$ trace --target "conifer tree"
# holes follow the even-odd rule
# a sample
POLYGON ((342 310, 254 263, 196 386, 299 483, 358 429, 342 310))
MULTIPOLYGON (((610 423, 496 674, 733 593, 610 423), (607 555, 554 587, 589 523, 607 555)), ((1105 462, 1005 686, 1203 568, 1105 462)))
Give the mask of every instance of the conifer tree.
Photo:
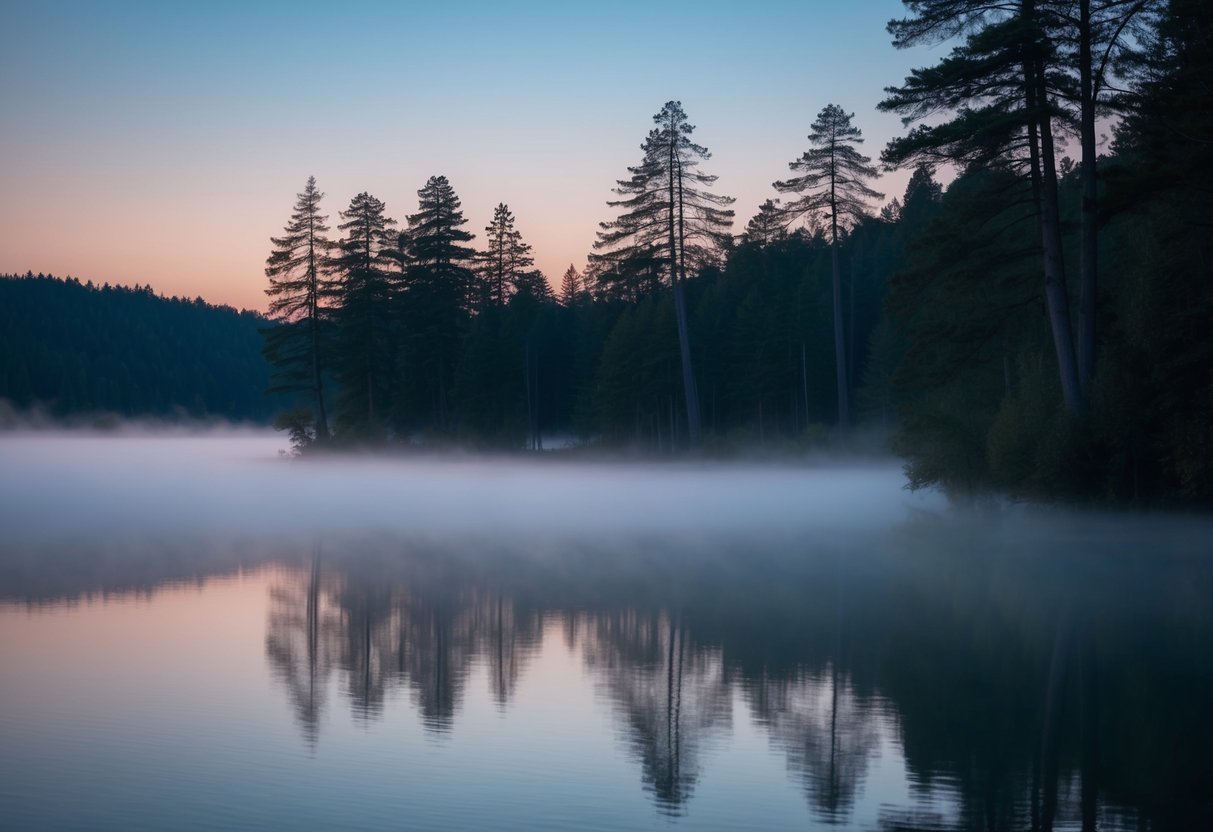
POLYGON ((333 265, 340 278, 337 318, 340 356, 338 378, 341 384, 340 415, 345 429, 352 434, 375 437, 381 432, 392 385, 392 305, 398 282, 392 270, 395 220, 385 216, 385 203, 363 191, 353 198, 348 209, 340 213, 345 221, 338 226, 346 234, 339 244, 340 252, 333 265))
POLYGON ((786 232, 786 220, 778 200, 767 199, 761 204, 757 213, 748 222, 745 234, 746 240, 762 245, 768 245, 785 236, 786 232))
POLYGON ((839 228, 846 229, 867 215, 867 201, 883 197, 864 183, 877 176, 877 169, 855 147, 863 142, 861 131, 850 122, 854 115, 831 103, 821 110, 812 126, 809 140, 813 146, 788 166, 799 176, 773 183, 777 191, 799 195, 784 206, 784 214, 788 221, 824 213, 828 216, 830 232, 835 356, 838 398, 838 422, 845 428, 849 422, 848 385, 839 260, 839 228))
POLYGON ((934 123, 922 124, 890 143, 882 157, 887 165, 947 162, 1009 167, 1026 173, 1040 233, 1045 302, 1064 401, 1070 414, 1080 415, 1086 410, 1081 377, 1072 334, 1062 240, 1054 134, 1059 115, 1054 14, 1047 0, 1024 0, 1011 4, 979 0, 917 0, 907 4, 916 16, 888 24, 896 46, 902 48, 965 33, 967 38, 935 67, 914 70, 901 86, 885 89, 889 96, 878 108, 901 113, 906 124, 932 116, 934 123), (933 118, 942 112, 952 115, 946 121, 933 118))
POLYGON ((318 191, 314 177, 309 177, 303 192, 298 194, 294 210, 282 236, 270 238, 274 248, 268 258, 265 271, 270 283, 265 293, 271 298, 268 314, 277 320, 277 326, 265 331, 265 356, 275 369, 269 392, 308 391, 312 402, 315 441, 322 443, 329 439, 329 431, 323 384, 323 341, 334 284, 329 272, 328 257, 333 243, 326 237, 328 216, 320 214, 320 202, 324 194, 318 191))
POLYGON ((515 227, 515 218, 505 203, 499 203, 495 210, 492 220, 486 228, 486 250, 480 254, 478 265, 487 301, 491 305, 504 306, 508 299, 518 288, 518 283, 528 281, 527 275, 534 263, 531 246, 523 242, 521 234, 515 227))
POLYGON ((570 308, 576 305, 582 296, 582 277, 571 262, 570 265, 562 277, 559 299, 562 306, 570 308))
POLYGON ((684 285, 688 272, 716 261, 732 240, 728 232, 733 219, 732 198, 708 192, 718 177, 696 170, 700 162, 711 158, 708 150, 689 139, 695 127, 689 123, 679 101, 669 101, 654 118, 655 126, 641 147, 644 154, 641 164, 628 168, 630 178, 618 181, 615 191, 622 199, 607 202, 610 207, 621 209, 619 218, 601 224, 592 259, 624 273, 630 268, 653 275, 668 274, 673 293, 689 439, 692 446, 699 442, 701 430, 700 406, 691 358, 688 318, 684 285))
POLYGON ((449 402, 458 356, 461 328, 478 302, 475 277, 471 267, 476 261, 476 252, 467 245, 475 236, 463 229, 467 221, 463 215, 459 198, 445 176, 432 176, 418 192, 419 210, 408 217, 407 247, 408 264, 402 307, 405 342, 400 358, 407 400, 401 417, 410 425, 446 431, 451 427, 449 402))

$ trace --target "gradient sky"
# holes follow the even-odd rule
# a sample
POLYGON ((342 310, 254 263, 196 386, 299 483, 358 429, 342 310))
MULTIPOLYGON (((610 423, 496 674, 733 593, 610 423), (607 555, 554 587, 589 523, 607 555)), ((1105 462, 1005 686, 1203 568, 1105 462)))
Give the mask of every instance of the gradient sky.
MULTIPOLYGON (((872 157, 901 129, 899 118, 874 112, 884 86, 900 82, 910 68, 937 61, 945 47, 898 52, 889 43, 884 23, 905 13, 899 0, 799 0, 795 2, 523 2, 464 0, 441 2, 71 2, 0 0, 0 272, 44 272, 103 282, 151 284, 158 292, 263 310, 269 236, 280 233, 309 174, 316 176, 332 226, 353 195, 365 189, 384 201, 401 225, 417 205, 416 190, 434 173, 450 178, 479 243, 497 202, 509 203, 540 267, 554 284, 570 262, 582 268, 615 183, 640 157, 639 147, 664 101, 678 98, 713 157, 703 169, 720 177, 716 191, 737 197, 737 233, 804 149, 811 120, 829 102, 855 112, 872 157)), ((877 188, 900 196, 907 174, 887 176, 877 188)))

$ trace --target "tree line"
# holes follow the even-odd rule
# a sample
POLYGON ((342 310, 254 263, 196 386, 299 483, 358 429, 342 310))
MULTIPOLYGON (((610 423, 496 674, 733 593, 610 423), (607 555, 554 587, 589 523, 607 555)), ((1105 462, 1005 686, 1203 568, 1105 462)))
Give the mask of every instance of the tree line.
POLYGON ((290 402, 264 394, 270 370, 260 353, 263 329, 269 324, 263 316, 193 299, 155 296, 150 286, 121 287, 31 273, 0 276, 0 398, 19 411, 44 410, 48 416, 60 418, 108 414, 126 417, 266 422, 290 402))
POLYGON ((309 179, 267 261, 271 319, 192 301, 156 298, 148 288, 122 289, 27 277, 0 281, 0 395, 22 407, 44 402, 57 415, 87 411, 261 419, 276 411, 300 444, 457 443, 483 447, 536 447, 560 434, 658 452, 752 446, 798 448, 858 426, 889 432, 914 485, 940 485, 959 493, 995 489, 1029 497, 1209 501, 1213 494, 1213 348, 1207 333, 1213 307, 1209 222, 1213 10, 1196 0, 916 1, 889 28, 896 46, 946 40, 952 51, 889 88, 880 108, 904 115, 908 129, 881 152, 879 164, 913 169, 907 189, 884 204, 869 185, 877 172, 846 109, 828 104, 809 127, 808 147, 744 228, 735 227, 731 198, 716 192, 708 153, 676 100, 658 111, 635 166, 626 169, 584 267, 569 266, 553 292, 504 202, 480 237, 472 235, 452 183, 435 175, 418 192, 417 210, 396 223, 381 200, 362 192, 341 211, 333 231, 316 181, 309 179), (1092 128, 1110 132, 1110 141, 1092 144, 1092 128))
POLYGON ((678 101, 657 112, 637 165, 626 170, 583 271, 570 265, 554 295, 502 203, 476 249, 450 182, 436 175, 419 192, 419 208, 399 229, 380 202, 364 192, 340 213, 342 238, 331 240, 314 178, 309 180, 267 264, 273 313, 281 321, 266 343, 279 389, 303 392, 312 404, 293 421, 302 442, 454 441, 536 447, 544 434, 565 432, 663 450, 733 442, 791 443, 863 423, 889 427, 915 485, 1125 499, 1164 495, 1213 496, 1210 343, 1201 326, 1210 312, 1209 167, 1210 10, 1195 0, 1015 0, 911 0, 907 17, 888 24, 896 47, 947 41, 952 51, 888 89, 879 109, 902 114, 908 129, 881 152, 882 165, 914 170, 906 192, 885 204, 869 184, 878 173, 848 112, 834 103, 824 107, 810 127, 809 146, 740 234, 733 234, 732 198, 712 191, 716 178, 702 169, 710 157, 678 101), (1102 117, 1113 138, 1100 149, 1095 132, 1102 117), (945 190, 936 178, 941 167, 955 178, 945 190))

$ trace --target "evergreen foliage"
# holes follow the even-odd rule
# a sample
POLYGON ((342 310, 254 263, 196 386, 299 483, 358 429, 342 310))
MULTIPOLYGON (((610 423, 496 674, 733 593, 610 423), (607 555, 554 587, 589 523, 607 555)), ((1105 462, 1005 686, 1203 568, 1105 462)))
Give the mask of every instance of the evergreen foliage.
POLYGON ((296 442, 444 442, 537 449, 553 434, 665 454, 702 443, 715 453, 734 447, 797 448, 818 440, 832 423, 888 430, 914 485, 1046 499, 1213 503, 1213 228, 1210 92, 1213 80, 1213 8, 1197 0, 912 0, 908 18, 889 24, 896 46, 953 40, 945 58, 889 88, 883 108, 903 114, 910 128, 881 154, 885 164, 914 167, 905 192, 879 209, 851 115, 832 104, 821 110, 793 172, 734 239, 729 198, 711 193, 715 179, 698 168, 708 157, 677 101, 666 103, 616 194, 583 273, 570 264, 554 294, 504 202, 496 206, 483 251, 474 251, 459 198, 445 176, 430 177, 402 233, 376 198, 360 193, 341 214, 343 240, 333 252, 314 180, 309 180, 266 263, 273 323, 254 314, 151 294, 30 275, 0 280, 0 395, 21 409, 42 405, 58 416, 89 412, 266 420, 277 407, 296 442), (1090 112, 1116 115, 1114 142, 1095 160, 1088 142, 1090 112), (1057 161, 1054 135, 1078 136, 1079 162, 1057 161), (946 190, 934 176, 942 166, 953 176, 946 190))
POLYGON ((532 280, 534 260, 531 246, 523 242, 521 233, 515 228, 515 218, 506 204, 499 203, 490 224, 486 227, 486 248, 479 256, 479 268, 486 305, 502 307, 521 285, 534 293, 536 289, 532 280))
POLYGON ((685 283, 689 269, 693 271, 715 264, 732 243, 728 231, 733 219, 732 198, 709 192, 717 177, 697 170, 699 163, 710 158, 708 149, 689 140, 694 129, 678 101, 669 101, 654 117, 655 126, 641 146, 644 155, 641 164, 628 168, 631 178, 618 181, 615 191, 622 198, 606 203, 622 212, 616 220, 602 223, 594 249, 604 252, 593 256, 603 268, 599 278, 605 285, 618 284, 633 301, 656 290, 665 274, 672 289, 678 338, 688 443, 693 446, 699 443, 702 423, 699 397, 691 353, 685 283))
POLYGON ((282 237, 270 239, 274 247, 267 260, 266 273, 270 284, 265 293, 271 298, 269 314, 277 323, 266 331, 265 356, 275 368, 271 392, 307 391, 312 401, 314 429, 310 435, 314 441, 326 442, 330 438, 323 381, 326 364, 330 303, 335 292, 335 282, 330 276, 329 256, 332 244, 327 237, 327 216, 320 214, 319 204, 324 195, 317 190, 315 177, 309 177, 304 190, 298 195, 294 211, 282 237))
POLYGON ((271 369, 262 354, 262 331, 272 331, 273 324, 261 315, 189 299, 157 297, 149 286, 117 287, 29 273, 23 276, 0 275, 0 397, 20 411, 42 409, 57 417, 101 414, 169 419, 219 419, 265 423, 292 398, 282 394, 266 397, 271 369))
POLYGON ((877 169, 855 147, 863 142, 861 131, 850 123, 854 114, 848 114, 839 106, 830 103, 819 113, 812 126, 809 138, 812 147, 788 165, 798 176, 773 183, 778 192, 798 195, 782 207, 785 224, 806 216, 813 217, 823 213, 828 216, 832 262, 832 288, 834 343, 838 409, 838 424, 843 427, 849 424, 849 397, 850 377, 848 370, 845 323, 843 317, 841 278, 838 257, 840 228, 844 231, 867 216, 869 202, 883 197, 865 183, 877 176, 877 169))
POLYGON ((461 210, 461 202, 445 176, 431 176, 418 192, 419 210, 408 217, 404 288, 397 311, 404 338, 396 358, 401 396, 396 412, 396 424, 401 431, 446 434, 455 427, 452 397, 460 344, 467 322, 479 300, 473 267, 477 253, 467 245, 475 236, 463 229, 467 222, 461 210))
POLYGON ((371 438, 383 436, 386 415, 390 412, 395 373, 391 358, 397 338, 391 308, 400 281, 393 269, 393 243, 399 238, 391 232, 396 222, 385 215, 385 203, 363 191, 353 198, 347 210, 341 212, 343 222, 338 226, 344 233, 333 267, 338 277, 338 303, 335 313, 338 339, 335 372, 340 392, 337 412, 339 431, 349 436, 371 438))

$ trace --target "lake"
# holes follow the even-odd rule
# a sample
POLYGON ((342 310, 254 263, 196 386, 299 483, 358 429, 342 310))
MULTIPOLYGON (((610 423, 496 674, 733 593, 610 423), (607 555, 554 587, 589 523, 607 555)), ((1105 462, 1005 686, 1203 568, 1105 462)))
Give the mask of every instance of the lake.
POLYGON ((1001 506, 959 510, 937 495, 905 492, 898 464, 817 460, 798 465, 588 463, 463 457, 284 461, 281 438, 254 433, 0 434, 0 828, 25 830, 532 829, 1204 829, 1213 810, 1213 522, 1169 515, 1110 516, 1001 506))

